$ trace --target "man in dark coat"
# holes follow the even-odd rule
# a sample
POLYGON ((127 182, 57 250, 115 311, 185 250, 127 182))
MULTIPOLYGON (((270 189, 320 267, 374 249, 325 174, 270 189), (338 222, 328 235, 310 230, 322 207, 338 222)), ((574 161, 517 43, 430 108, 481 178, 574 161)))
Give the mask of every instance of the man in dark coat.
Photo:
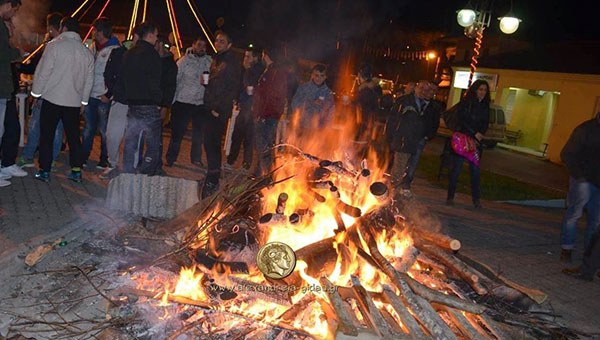
POLYGON ((575 128, 561 153, 561 158, 569 171, 570 175, 569 191, 567 197, 567 210, 563 220, 561 236, 561 245, 562 249, 561 260, 570 263, 572 251, 574 247, 577 233, 577 222, 582 215, 584 208, 587 209, 587 226, 584 239, 586 248, 589 246, 591 239, 600 223, 600 111, 595 118, 584 122, 575 128))
POLYGON ((392 181, 396 187, 401 187, 403 191, 410 189, 410 181, 405 181, 405 176, 409 161, 416 154, 419 149, 419 145, 425 138, 428 134, 428 119, 430 119, 426 113, 429 102, 424 98, 429 87, 429 83, 424 81, 419 83, 415 89, 415 93, 406 95, 399 98, 394 105, 390 113, 386 128, 386 132, 390 147, 394 154, 394 161, 391 172, 392 181))
POLYGON ((214 57, 211 67, 209 82, 205 92, 204 102, 209 113, 207 121, 205 125, 204 140, 204 145, 207 158, 207 174, 202 193, 203 198, 209 196, 215 192, 218 188, 221 169, 222 155, 222 141, 227 125, 227 123, 232 114, 233 104, 238 99, 240 91, 242 71, 242 67, 240 62, 235 54, 231 49, 232 45, 232 40, 226 33, 220 32, 216 37, 214 45, 218 52, 214 57))
POLYGON ((141 163, 140 173, 150 175, 156 175, 160 169, 161 160, 162 120, 160 114, 159 106, 162 102, 163 92, 161 88, 161 79, 162 61, 154 46, 158 37, 158 30, 156 26, 150 23, 141 23, 136 30, 140 37, 135 45, 125 53, 123 60, 123 75, 125 87, 126 99, 128 104, 127 127, 125 134, 125 141, 123 159, 123 170, 127 173, 135 173, 137 167, 141 163), (135 161, 143 145, 140 141, 141 135, 145 135, 146 150, 142 161, 135 161))
POLYGON ((238 103, 240 111, 239 115, 236 120, 235 128, 233 133, 230 154, 228 155, 227 166, 232 169, 236 161, 242 145, 244 149, 242 168, 249 170, 252 163, 254 148, 254 119, 252 111, 254 92, 256 89, 259 79, 264 71, 264 66, 260 61, 261 55, 261 51, 254 48, 248 48, 245 52, 243 64, 245 70, 244 71, 242 82, 242 87, 238 103))

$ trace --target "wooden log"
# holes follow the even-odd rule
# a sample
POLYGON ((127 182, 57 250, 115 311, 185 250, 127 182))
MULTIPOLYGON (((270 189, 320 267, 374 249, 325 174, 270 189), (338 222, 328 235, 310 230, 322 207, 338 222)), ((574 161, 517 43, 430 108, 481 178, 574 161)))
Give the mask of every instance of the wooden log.
POLYGON ((417 260, 417 257, 419 253, 418 249, 412 246, 408 246, 410 247, 407 247, 402 256, 401 262, 397 265, 396 269, 401 273, 405 273, 412 268, 412 267, 417 260))
POLYGON ((436 302, 456 308, 467 311, 474 314, 480 314, 484 312, 486 308, 483 306, 449 295, 444 294, 438 291, 429 288, 412 279, 406 274, 398 272, 385 258, 379 251, 371 233, 367 233, 364 237, 369 247, 369 250, 373 258, 379 265, 382 270, 397 287, 402 282, 406 282, 415 293, 431 302, 436 302))
POLYGON ((441 272, 444 273, 448 272, 448 268, 437 261, 432 259, 424 254, 423 253, 419 253, 417 257, 417 261, 424 265, 431 267, 433 269, 441 272))
POLYGON ((488 340, 475 329, 463 314, 455 309, 442 305, 437 304, 433 306, 435 309, 444 311, 448 314, 452 321, 458 328, 462 332, 466 339, 475 340, 488 340))
POLYGON ((352 284, 352 289, 354 290, 358 303, 361 305, 361 309, 365 311, 364 315, 370 324, 372 329, 374 329, 378 335, 385 339, 391 339, 395 338, 395 334, 391 329, 380 312, 375 305, 370 295, 362 285, 357 276, 351 276, 352 284))
POLYGON ((435 246, 419 243, 416 246, 423 252, 433 257, 451 269, 467 282, 474 290, 478 295, 484 295, 488 293, 488 290, 479 283, 479 276, 474 273, 469 266, 452 255, 435 246))
POLYGON ((419 320, 422 325, 427 329, 433 339, 438 340, 459 340, 448 326, 426 300, 414 294, 414 293, 404 280, 400 278, 398 283, 398 289, 400 290, 401 298, 419 320))
POLYGON ((326 288, 326 292, 328 296, 332 306, 335 311, 337 318, 339 322, 339 330, 344 334, 352 336, 358 336, 358 329, 354 324, 351 317, 349 312, 346 308, 343 300, 339 294, 336 288, 327 278, 323 276, 320 281, 324 288, 326 288))
POLYGON ((400 317, 403 325, 408 331, 411 336, 416 340, 425 339, 426 337, 420 326, 413 316, 410 313, 406 307, 390 286, 384 284, 383 287, 382 295, 385 299, 393 308, 400 317))
POLYGON ((453 251, 458 251, 461 247, 461 243, 459 240, 455 239, 443 234, 419 228, 414 228, 412 231, 417 237, 423 239, 443 248, 453 251))
MULTIPOLYGON (((484 324, 492 333, 496 338, 498 340, 510 340, 514 338, 507 334, 509 333, 504 331, 504 329, 493 320, 490 316, 486 315, 480 315, 479 317, 480 319, 484 324)), ((525 339, 525 337, 518 337, 514 339, 517 340, 525 339)))
POLYGON ((306 293, 298 302, 294 304, 287 310, 280 315, 276 320, 284 322, 288 324, 292 324, 299 313, 307 308, 311 303, 315 301, 315 296, 311 293, 306 293))

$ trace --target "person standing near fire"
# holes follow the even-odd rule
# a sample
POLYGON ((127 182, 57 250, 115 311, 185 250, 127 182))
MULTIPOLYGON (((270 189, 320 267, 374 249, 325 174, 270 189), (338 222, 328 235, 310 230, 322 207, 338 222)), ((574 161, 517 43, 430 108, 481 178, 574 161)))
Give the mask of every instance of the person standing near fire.
POLYGON ((128 104, 127 125, 125 136, 123 158, 123 172, 128 173, 134 173, 139 169, 140 174, 157 175, 161 164, 161 154, 160 150, 162 137, 162 120, 159 107, 162 99, 161 78, 162 64, 161 59, 155 47, 158 36, 158 29, 153 23, 145 22, 135 28, 139 38, 135 45, 124 54, 123 61, 123 75, 126 98, 128 104), (142 160, 136 160, 137 156, 141 154, 144 144, 141 140, 145 140, 146 149, 142 160))
POLYGON ((325 82, 327 78, 327 70, 324 65, 318 64, 313 67, 310 81, 299 86, 294 96, 291 104, 292 108, 292 114, 299 114, 298 120, 299 128, 303 131, 309 131, 312 129, 323 129, 329 125, 333 119, 335 108, 333 93, 329 88, 325 82))
MULTIPOLYGON (((457 118, 456 131, 465 135, 474 140, 477 145, 477 150, 480 160, 483 149, 480 143, 488 128, 489 124, 489 112, 491 99, 490 95, 489 84, 483 80, 476 80, 469 88, 463 99, 453 109, 457 118)), ((452 167, 449 176, 449 183, 446 205, 454 205, 454 198, 459 176, 463 163, 466 158, 458 154, 454 150, 452 167)), ((475 208, 481 208, 480 195, 480 166, 469 160, 469 167, 471 179, 471 189, 472 201, 475 208)))
POLYGON ((177 63, 178 69, 176 79, 176 84, 175 101, 172 106, 171 123, 171 128, 172 132, 171 137, 166 155, 166 165, 171 166, 176 162, 179 152, 181 143, 190 120, 192 121, 192 145, 190 155, 190 159, 192 163, 198 166, 203 166, 202 159, 202 135, 205 122, 209 113, 206 111, 204 103, 205 85, 203 77, 207 76, 210 71, 210 67, 212 62, 212 58, 206 54, 207 44, 203 37, 198 37, 192 45, 191 50, 182 57, 177 63))
POLYGON ((227 170, 232 170, 240 151, 242 144, 244 149, 242 168, 248 172, 252 164, 254 149, 254 119, 252 111, 253 99, 259 79, 264 71, 264 67, 261 61, 261 51, 253 47, 248 47, 245 52, 243 63, 244 71, 242 82, 242 87, 238 103, 240 111, 239 115, 236 120, 235 128, 232 137, 232 143, 226 166, 227 170))
POLYGON ((79 128, 80 115, 88 104, 94 80, 94 58, 91 52, 83 45, 79 32, 80 26, 75 18, 65 17, 61 22, 59 36, 48 44, 35 72, 31 94, 35 99, 43 101, 40 116, 40 127, 41 127, 39 160, 40 170, 35 174, 35 178, 48 183, 50 179, 51 166, 53 159, 53 142, 58 121, 62 120, 69 146, 71 173, 67 176, 71 181, 82 182, 81 167, 84 161, 79 128))
POLYGON ((112 51, 120 47, 119 39, 112 35, 112 24, 108 18, 102 17, 94 21, 93 26, 93 37, 94 43, 89 47, 95 58, 94 71, 94 85, 89 99, 89 103, 86 107, 84 114, 85 126, 83 131, 82 142, 84 162, 84 166, 87 166, 87 162, 92 149, 97 129, 100 134, 101 151, 99 160, 96 167, 103 170, 111 167, 108 161, 106 142, 106 134, 107 124, 111 103, 109 97, 105 95, 108 92, 104 77, 104 72, 108 61, 112 51))
POLYGON ((276 47, 263 49, 262 58, 266 68, 258 83, 254 100, 253 110, 255 118, 255 127, 256 129, 255 140, 258 156, 257 166, 255 170, 255 177, 265 176, 270 170, 273 164, 273 149, 275 142, 278 123, 280 118, 284 112, 287 95, 287 83, 288 77, 287 70, 279 65, 281 54, 276 47))
POLYGON ((426 81, 421 81, 416 85, 414 94, 410 94, 400 97, 393 106, 386 125, 386 132, 388 140, 390 144, 390 148, 394 153, 394 160, 391 171, 392 181, 395 187, 400 188, 400 192, 405 196, 410 196, 410 183, 412 178, 406 177, 411 158, 416 158, 422 142, 424 148, 424 142, 429 133, 429 117, 427 109, 430 109, 430 100, 426 99, 430 84, 426 81))
POLYGON ((589 247, 592 238, 600 222, 600 111, 594 118, 584 122, 575 128, 561 153, 561 159, 565 164, 570 174, 569 189, 567 197, 567 207, 562 224, 561 239, 561 261, 566 262, 571 262, 572 252, 574 248, 577 232, 577 222, 582 215, 584 209, 587 209, 587 225, 584 238, 585 249, 589 247))
MULTIPOLYGON (((40 134, 40 123, 41 101, 37 101, 33 107, 29 121, 27 139, 20 158, 17 164, 21 168, 35 167, 34 156, 39 144, 40 134)), ((49 14, 46 19, 47 33, 46 44, 60 35, 60 22, 64 16, 61 13, 55 12, 49 14)), ((43 53, 43 49, 35 55, 27 64, 18 64, 18 71, 23 74, 33 75, 43 53)), ((62 121, 59 121, 54 138, 53 149, 53 159, 56 160, 61 149, 63 140, 63 130, 62 121)))
POLYGON ((209 82, 205 90, 204 101, 208 113, 204 131, 204 145, 207 158, 207 173, 202 191, 202 197, 208 197, 217 191, 221 173, 222 151, 222 142, 228 121, 232 114, 234 103, 238 98, 241 85, 242 68, 241 63, 233 51, 231 51, 232 41, 229 35, 224 32, 218 32, 214 43, 217 53, 214 57, 210 70, 209 82))

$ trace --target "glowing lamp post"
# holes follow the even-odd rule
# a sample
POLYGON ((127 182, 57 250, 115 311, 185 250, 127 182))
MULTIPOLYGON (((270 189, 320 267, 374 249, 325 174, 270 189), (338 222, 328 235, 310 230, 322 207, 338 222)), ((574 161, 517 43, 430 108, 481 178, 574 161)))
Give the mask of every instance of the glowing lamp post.
MULTIPOLYGON (((465 34, 467 37, 475 39, 475 44, 471 61, 471 70, 468 84, 471 85, 475 71, 477 67, 478 60, 483 39, 483 33, 486 28, 489 27, 491 18, 491 6, 488 10, 488 0, 482 0, 481 6, 477 6, 474 10, 469 1, 468 5, 464 8, 457 11, 457 21, 459 25, 465 28, 465 34)), ((521 20, 512 13, 512 1, 511 4, 511 11, 503 17, 497 18, 501 21, 499 25, 501 31, 506 34, 512 34, 517 31, 521 20)))

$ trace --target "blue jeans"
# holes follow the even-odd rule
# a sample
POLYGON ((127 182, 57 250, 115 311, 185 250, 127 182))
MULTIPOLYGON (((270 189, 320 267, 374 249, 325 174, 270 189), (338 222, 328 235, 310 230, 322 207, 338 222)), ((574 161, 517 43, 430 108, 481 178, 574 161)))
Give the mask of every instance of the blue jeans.
POLYGON ((278 119, 272 118, 267 118, 265 119, 261 118, 256 120, 255 125, 255 143, 258 154, 257 168, 254 175, 259 176, 266 175, 270 170, 273 164, 273 154, 278 122, 278 119))
POLYGON ((426 140, 422 139, 419 143, 418 141, 416 153, 412 154, 409 160, 405 175, 402 181, 401 187, 404 189, 410 189, 411 184, 414 178, 414 175, 418 166, 418 163, 426 144, 426 140))
MULTIPOLYGON (((454 159, 452 169, 448 176, 449 176, 449 185, 448 190, 447 199, 451 200, 454 199, 456 189, 459 177, 463 163, 465 160, 465 158, 456 154, 453 154, 454 159)), ((476 165, 469 161, 469 166, 471 181, 471 187, 472 199, 474 203, 479 201, 480 197, 480 167, 476 165)))
POLYGON ((96 131, 98 128, 101 138, 101 149, 100 162, 106 162, 108 158, 106 144, 106 131, 108 116, 110 109, 110 103, 103 103, 100 99, 94 98, 90 98, 84 112, 85 126, 82 136, 82 142, 84 163, 88 160, 93 144, 96 131))
POLYGON ((600 188, 589 182, 578 182, 571 176, 569 185, 569 189, 567 197, 567 209, 563 219, 561 235, 561 244, 563 249, 573 249, 575 244, 577 229, 577 222, 582 215, 584 209, 587 209, 587 225, 584 238, 585 249, 587 248, 595 231, 600 223, 600 188))
POLYGON ((152 105, 130 105, 127 117, 127 125, 124 142, 123 169, 125 173, 135 173, 138 166, 136 161, 136 157, 143 149, 144 143, 146 144, 146 148, 140 170, 140 174, 156 175, 160 169, 161 165, 162 145, 162 121, 158 106, 152 105))
MULTIPOLYGON (((34 158, 35 151, 39 144, 40 134, 40 116, 42 101, 39 99, 32 109, 32 114, 29 120, 28 128, 27 141, 22 152, 22 158, 29 160, 35 159, 34 158)), ((53 159, 56 160, 61 149, 63 138, 63 125, 62 120, 59 120, 56 130, 53 142, 53 159)))

